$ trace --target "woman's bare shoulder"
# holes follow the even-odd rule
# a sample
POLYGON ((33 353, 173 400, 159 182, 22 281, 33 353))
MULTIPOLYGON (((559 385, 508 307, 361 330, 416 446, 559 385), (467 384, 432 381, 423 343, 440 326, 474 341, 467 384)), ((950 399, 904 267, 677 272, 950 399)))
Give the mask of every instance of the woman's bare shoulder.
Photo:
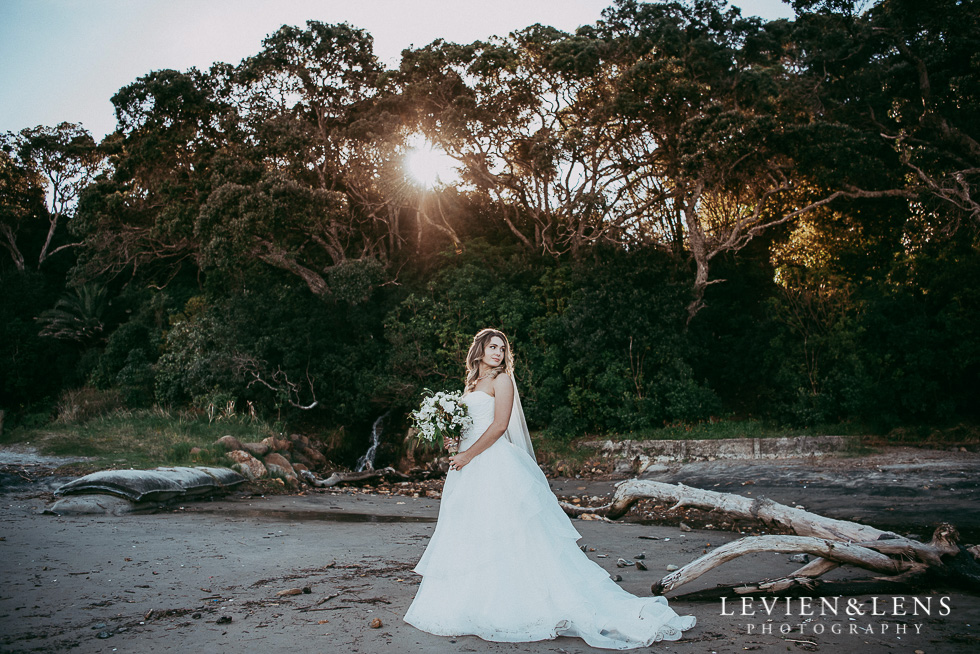
POLYGON ((505 372, 500 372, 493 380, 493 387, 496 392, 506 388, 511 388, 512 384, 510 376, 505 372))

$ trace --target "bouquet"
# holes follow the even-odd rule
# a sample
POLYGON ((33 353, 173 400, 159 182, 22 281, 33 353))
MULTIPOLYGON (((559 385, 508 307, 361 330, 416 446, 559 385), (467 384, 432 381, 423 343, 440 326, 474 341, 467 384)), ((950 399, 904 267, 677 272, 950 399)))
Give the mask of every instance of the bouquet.
POLYGON ((448 438, 454 441, 455 445, 449 447, 450 454, 454 454, 458 451, 459 441, 462 431, 472 425, 472 419, 468 414, 466 405, 461 402, 461 393, 433 392, 427 389, 420 409, 411 414, 414 425, 418 431, 416 437, 421 441, 438 445, 448 438))

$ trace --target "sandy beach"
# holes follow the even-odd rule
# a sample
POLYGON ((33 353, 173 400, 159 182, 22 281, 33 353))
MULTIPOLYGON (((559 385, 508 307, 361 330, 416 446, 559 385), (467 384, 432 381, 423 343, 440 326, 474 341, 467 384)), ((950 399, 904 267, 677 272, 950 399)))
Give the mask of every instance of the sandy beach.
MULTIPOLYGON (((0 649, 5 652, 583 652, 600 652, 573 638, 518 644, 489 643, 474 637, 445 638, 422 633, 401 621, 420 579, 411 571, 434 528, 439 499, 370 493, 352 489, 309 492, 298 495, 256 496, 244 491, 215 501, 194 502, 152 514, 63 516, 42 513, 52 498, 43 490, 22 487, 2 495, 0 649)), ((975 652, 980 646, 980 597, 956 592, 924 593, 904 598, 905 616, 895 615, 894 597, 859 597, 852 616, 845 614, 846 598, 840 601, 840 613, 808 616, 797 600, 767 608, 758 600, 746 608, 737 603, 670 601, 677 612, 696 616, 698 623, 681 641, 655 644, 656 651, 704 653, 813 651, 910 652, 975 652)), ((622 580, 622 588, 647 596, 652 582, 665 574, 667 565, 685 565, 706 550, 739 537, 738 533, 637 524, 574 520, 591 559, 622 580), (642 555, 649 571, 616 567, 616 559, 642 555)), ((800 567, 785 554, 758 554, 724 565, 678 592, 775 577, 800 567)), ((586 493, 612 492, 613 480, 588 482, 586 493)), ((557 480, 552 486, 563 495, 579 480, 557 480)), ((863 505, 857 490, 850 490, 853 508, 863 505)), ((793 463, 768 464, 770 469, 792 470, 793 463)), ((977 462, 974 455, 963 458, 967 470, 977 462)), ((960 488, 958 500, 976 500, 960 488)))

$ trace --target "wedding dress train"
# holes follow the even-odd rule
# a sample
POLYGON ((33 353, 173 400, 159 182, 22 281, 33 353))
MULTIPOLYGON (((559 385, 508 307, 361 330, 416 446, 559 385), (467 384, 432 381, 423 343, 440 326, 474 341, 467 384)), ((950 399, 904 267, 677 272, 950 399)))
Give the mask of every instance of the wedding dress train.
MULTIPOLYGON (((629 649, 647 646, 661 640, 675 640, 695 624, 694 616, 678 616, 662 597, 637 597, 620 588, 601 567, 589 559, 576 543, 580 536, 558 504, 540 468, 524 450, 502 437, 460 470, 449 470, 444 487, 437 524, 429 544, 414 571, 424 577, 404 620, 425 632, 446 636, 475 635, 489 641, 526 642, 565 636, 580 637, 591 646, 612 649, 629 649)), ((476 390, 462 397, 475 424, 463 434, 460 450, 468 449, 493 421, 494 397, 476 390)))

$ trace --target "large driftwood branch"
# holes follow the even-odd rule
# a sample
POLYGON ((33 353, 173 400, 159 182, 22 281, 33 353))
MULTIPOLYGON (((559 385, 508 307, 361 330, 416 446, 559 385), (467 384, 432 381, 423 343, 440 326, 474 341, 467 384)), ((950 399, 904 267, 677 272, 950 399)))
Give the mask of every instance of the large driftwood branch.
POLYGON ((571 516, 587 513, 595 513, 614 519, 621 517, 640 499, 650 499, 675 503, 672 508, 691 507, 718 511, 743 519, 756 519, 768 524, 787 528, 800 535, 854 542, 901 538, 895 534, 857 523, 832 519, 774 502, 765 498, 748 498, 737 495, 689 487, 682 484, 675 485, 647 480, 631 479, 619 485, 610 503, 599 507, 578 507, 562 502, 563 509, 571 516))
POLYGON ((928 544, 858 523, 829 518, 760 498, 751 499, 737 495, 651 481, 634 479, 619 485, 611 501, 600 507, 582 507, 560 502, 566 513, 573 516, 595 514, 614 519, 625 515, 633 504, 642 498, 674 503, 672 509, 687 506, 721 512, 737 518, 758 520, 767 525, 793 531, 797 535, 774 535, 744 538, 718 548, 653 584, 652 591, 659 594, 672 590, 743 554, 759 552, 804 552, 820 557, 784 578, 722 588, 685 595, 688 599, 701 599, 755 592, 789 595, 815 591, 842 594, 919 587, 925 583, 973 588, 980 587, 980 548, 965 549, 958 545, 959 534, 953 525, 941 524, 928 544), (872 580, 827 583, 815 579, 841 565, 851 565, 889 576, 872 580))
POLYGON ((728 586, 722 586, 676 595, 674 599, 682 599, 688 601, 714 601, 723 597, 728 598, 768 596, 789 597, 824 597, 833 596, 902 594, 923 587, 919 580, 923 575, 910 579, 905 577, 907 573, 897 577, 834 581, 828 581, 804 577, 787 577, 776 580, 728 586))
MULTIPOLYGON (((675 596, 679 599, 695 601, 715 600, 722 597, 735 598, 742 596, 775 595, 784 597, 807 596, 833 596, 883 594, 901 594, 936 587, 953 587, 976 593, 980 585, 980 566, 970 550, 963 549, 962 553, 946 553, 939 564, 910 563, 908 569, 898 575, 865 579, 830 581, 813 578, 838 566, 838 563, 821 558, 817 559, 801 569, 783 578, 752 583, 720 586, 675 596), (812 566, 812 576, 800 574, 812 566)), ((955 529, 944 523, 936 531, 933 543, 956 535, 955 529)), ((656 594, 662 581, 653 585, 652 589, 656 594)))
POLYGON ((790 577, 797 578, 805 578, 818 577, 840 566, 840 563, 822 558, 817 558, 791 574, 790 577))
POLYGON ((762 552, 807 553, 835 562, 853 565, 865 569, 891 575, 896 575, 912 570, 925 569, 925 564, 897 560, 865 546, 848 544, 833 540, 800 536, 770 535, 740 539, 719 547, 689 564, 668 575, 653 585, 652 590, 655 594, 662 594, 699 577, 715 567, 746 554, 762 552))

